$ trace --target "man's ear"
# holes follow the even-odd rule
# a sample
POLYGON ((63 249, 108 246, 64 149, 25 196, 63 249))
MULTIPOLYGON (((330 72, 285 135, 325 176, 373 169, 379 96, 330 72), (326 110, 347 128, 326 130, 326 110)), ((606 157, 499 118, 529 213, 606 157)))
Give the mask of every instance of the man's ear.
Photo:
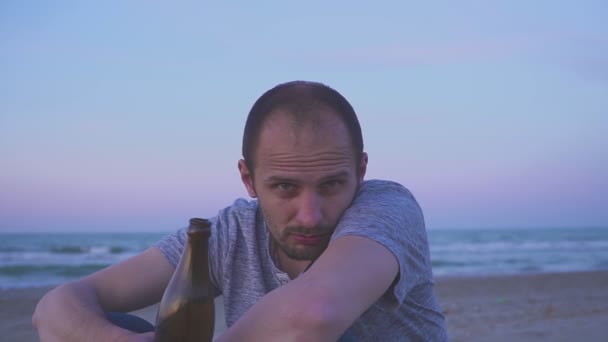
POLYGON ((366 152, 363 152, 362 154, 360 163, 358 167, 358 180, 360 185, 363 183, 364 177, 366 173, 368 161, 368 156, 366 152))
POLYGON ((245 186, 248 193, 250 197, 255 198, 257 198, 257 194, 254 187, 253 182, 253 176, 243 159, 242 159, 238 161, 238 168, 240 175, 242 181, 245 186))

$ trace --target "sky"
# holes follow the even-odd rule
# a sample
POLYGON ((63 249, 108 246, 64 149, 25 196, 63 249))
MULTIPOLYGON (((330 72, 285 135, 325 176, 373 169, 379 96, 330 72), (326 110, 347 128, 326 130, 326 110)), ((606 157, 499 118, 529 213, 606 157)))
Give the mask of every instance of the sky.
POLYGON ((394 179, 412 191, 423 209, 427 228, 608 227, 608 1, 450 1, 440 2, 388 1, 311 1, 294 3, 282 1, 82 1, 76 2, 7 0, 0 3, 0 231, 171 231, 186 225, 190 217, 210 217, 239 197, 248 198, 237 172, 243 126, 251 105, 264 91, 282 82, 299 79, 323 82, 340 91, 351 103, 358 114, 370 160, 366 178, 394 179))

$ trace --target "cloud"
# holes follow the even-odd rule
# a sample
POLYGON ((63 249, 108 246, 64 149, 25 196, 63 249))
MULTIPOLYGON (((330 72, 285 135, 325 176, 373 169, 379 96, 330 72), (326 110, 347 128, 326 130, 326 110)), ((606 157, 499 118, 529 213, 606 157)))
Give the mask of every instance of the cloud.
POLYGON ((503 58, 511 53, 512 49, 508 44, 500 44, 496 42, 487 41, 485 42, 468 42, 441 44, 408 44, 404 43, 373 47, 363 48, 358 48, 342 51, 333 52, 329 53, 330 59, 340 60, 348 63, 367 64, 394 65, 410 65, 443 64, 469 62, 503 58))
POLYGON ((353 66, 399 66, 422 65, 435 65, 478 62, 505 59, 521 54, 530 45, 529 38, 505 38, 501 39, 467 40, 448 42, 429 42, 425 43, 415 42, 395 42, 381 45, 334 49, 328 49, 318 52, 309 52, 295 51, 288 53, 288 57, 301 58, 314 62, 353 66))
POLYGON ((290 51, 286 56, 301 61, 302 59, 317 64, 344 67, 387 67, 458 64, 513 61, 536 64, 551 65, 571 70, 587 79, 608 81, 608 38, 594 34, 578 34, 554 32, 553 33, 533 34, 505 37, 493 37, 475 40, 463 40, 448 42, 397 42, 380 45, 371 45, 360 47, 328 49, 317 52, 290 51))

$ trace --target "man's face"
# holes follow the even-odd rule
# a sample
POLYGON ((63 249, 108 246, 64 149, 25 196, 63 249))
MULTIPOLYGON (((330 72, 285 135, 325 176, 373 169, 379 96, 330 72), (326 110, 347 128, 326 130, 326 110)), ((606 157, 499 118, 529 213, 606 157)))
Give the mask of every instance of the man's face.
POLYGON ((317 258, 325 249, 340 217, 352 201, 365 173, 367 161, 367 156, 361 156, 361 162, 357 165, 357 161, 347 128, 334 113, 326 110, 318 122, 294 125, 292 116, 278 111, 270 116, 262 129, 255 153, 253 179, 242 160, 239 164, 242 178, 250 195, 258 199, 272 238, 285 255, 294 260, 311 260, 317 258))

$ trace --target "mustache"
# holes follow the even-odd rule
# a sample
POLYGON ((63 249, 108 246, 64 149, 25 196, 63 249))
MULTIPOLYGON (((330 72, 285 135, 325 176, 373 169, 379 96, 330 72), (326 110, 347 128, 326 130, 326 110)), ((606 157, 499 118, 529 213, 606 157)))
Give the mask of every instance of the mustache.
POLYGON ((333 232, 333 228, 325 226, 318 226, 313 228, 300 226, 287 226, 284 231, 284 235, 294 234, 310 236, 313 235, 322 235, 329 234, 333 232))

